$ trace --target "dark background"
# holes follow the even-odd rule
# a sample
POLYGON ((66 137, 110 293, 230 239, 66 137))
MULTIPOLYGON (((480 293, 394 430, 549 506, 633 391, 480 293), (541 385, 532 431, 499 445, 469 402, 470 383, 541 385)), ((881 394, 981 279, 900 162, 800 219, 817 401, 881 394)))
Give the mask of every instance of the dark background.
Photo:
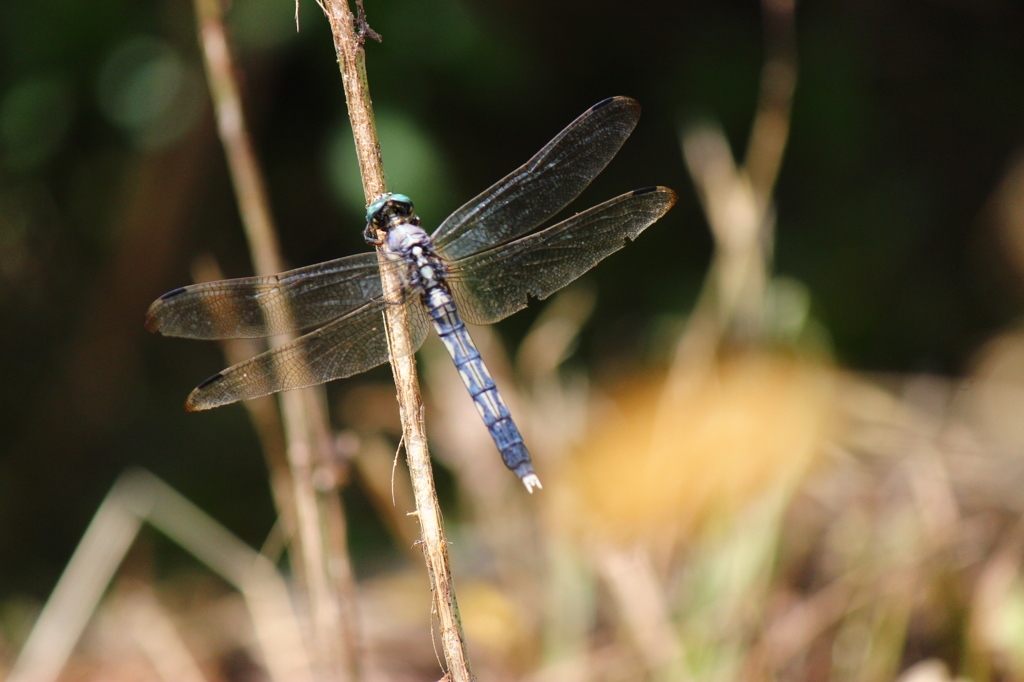
MULTIPOLYGON (((190 264, 199 253, 213 253, 228 277, 251 274, 229 178, 213 125, 190 4, 181 0, 58 0, 49 3, 5 2, 0 7, 0 574, 4 598, 19 593, 45 598, 111 482, 130 464, 150 468, 257 547, 274 521, 264 467, 244 409, 234 406, 204 414, 186 414, 181 406, 191 387, 225 365, 217 344, 152 337, 141 326, 147 304, 160 293, 190 282, 190 264)), ((987 219, 986 204, 1024 141, 1024 14, 1019 3, 988 0, 900 1, 809 2, 797 8, 799 74, 790 141, 779 182, 776 271, 804 283, 839 364, 861 371, 961 373, 987 337, 1016 323, 1022 289, 1000 237, 987 219)), ((718 118, 741 159, 757 95, 762 57, 761 11, 757 2, 516 2, 367 0, 368 19, 385 40, 367 45, 369 77, 392 188, 412 196, 428 226, 522 162, 584 109, 609 95, 632 95, 645 107, 640 125, 618 158, 584 195, 577 208, 637 187, 663 183, 681 193, 678 206, 637 242, 588 275, 600 298, 575 361, 591 368, 596 382, 620 364, 657 364, 657 330, 690 310, 707 266, 712 243, 679 153, 678 127, 697 116, 718 118)), ((293 6, 285 0, 236 0, 231 15, 250 115, 286 257, 296 267, 364 250, 362 207, 338 70, 326 21, 311 0, 301 6, 301 33, 294 34, 293 6)), ((532 309, 498 326, 512 348, 537 312, 532 309)), ((361 380, 331 386, 337 397, 361 380)))

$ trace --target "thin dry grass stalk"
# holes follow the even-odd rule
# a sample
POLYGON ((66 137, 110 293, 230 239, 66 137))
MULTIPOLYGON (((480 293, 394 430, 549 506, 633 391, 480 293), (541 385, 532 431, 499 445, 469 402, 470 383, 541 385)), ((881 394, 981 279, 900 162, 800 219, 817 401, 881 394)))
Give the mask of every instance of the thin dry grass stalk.
MULTIPOLYGON (((774 216, 771 199, 788 137, 791 103, 796 80, 794 4, 791 0, 763 0, 766 53, 759 101, 745 162, 738 164, 720 127, 710 122, 683 131, 683 152, 715 241, 714 259, 701 298, 676 349, 676 357, 663 385, 637 393, 621 415, 593 429, 598 435, 587 446, 587 464, 571 470, 564 487, 573 489, 587 510, 581 536, 604 535, 609 545, 629 548, 637 554, 626 562, 624 551, 597 546, 591 551, 650 675, 676 680, 711 643, 736 641, 755 628, 744 615, 766 599, 767 581, 739 572, 729 581, 719 575, 720 590, 713 608, 691 603, 692 617, 706 616, 701 628, 676 630, 667 609, 658 608, 664 577, 642 567, 655 565, 654 558, 674 552, 675 541, 692 540, 696 528, 709 519, 724 518, 753 499, 764 498, 772 513, 761 513, 769 521, 756 537, 744 538, 748 565, 768 568, 785 502, 830 432, 833 378, 827 369, 764 353, 722 353, 734 345, 759 347, 772 330, 766 304, 770 294, 774 216), (587 480, 596 473, 602 485, 587 480), (720 630, 709 622, 730 624, 720 630)), ((727 656, 718 662, 721 679, 730 679, 739 666, 727 656)), ((693 561, 691 580, 699 581, 701 561, 693 561)), ((717 551, 704 551, 704 560, 713 565, 717 551)))
POLYGON ((123 474, 104 499, 28 637, 7 679, 13 682, 45 682, 56 680, 144 522, 154 526, 239 590, 246 602, 264 665, 272 681, 312 682, 314 677, 285 582, 268 559, 248 547, 210 517, 156 477, 142 470, 123 474))
MULTIPOLYGON (((315 388, 283 393, 280 398, 293 491, 292 500, 277 499, 279 503, 294 501, 294 509, 281 511, 285 519, 295 519, 297 546, 312 619, 312 632, 319 674, 326 679, 358 679, 360 666, 356 627, 354 588, 341 507, 334 490, 318 490, 313 481, 316 468, 331 461, 332 445, 322 389, 315 388)), ((225 150, 256 274, 269 277, 285 269, 272 219, 264 183, 246 123, 236 74, 218 0, 195 0, 199 36, 220 135, 225 150)), ((278 339, 270 344, 277 347, 289 339, 278 339)))
MULTIPOLYGON (((409 354, 395 354, 394 348, 409 348, 409 328, 404 316, 404 307, 395 305, 387 308, 385 319, 391 353, 391 365, 396 385, 405 445, 425 556, 439 620, 442 646, 450 678, 458 682, 471 680, 472 676, 450 570, 447 545, 444 535, 439 506, 433 481, 423 417, 423 407, 414 357, 409 354)), ((356 32, 356 21, 346 0, 323 0, 319 3, 330 21, 343 81, 367 205, 386 191, 384 175, 373 115, 365 66, 363 37, 369 32, 365 24, 356 32)), ((382 268, 384 291, 399 292, 396 273, 382 268)), ((382 247, 377 253, 382 263, 386 257, 382 247)))
POLYGON ((713 358, 723 340, 730 336, 742 341, 757 343, 765 334, 763 315, 773 248, 775 219, 771 201, 789 134, 791 107, 797 79, 795 0, 763 0, 766 60, 762 69, 759 99, 744 163, 737 165, 721 127, 711 122, 691 126, 682 132, 682 150, 716 243, 710 275, 678 348, 671 385, 680 383, 679 377, 713 358))
POLYGON ((204 674, 200 665, 183 640, 171 616, 161 604, 150 586, 136 583, 117 597, 113 608, 114 616, 143 652, 156 672, 159 679, 178 682, 210 682, 210 678, 204 674))

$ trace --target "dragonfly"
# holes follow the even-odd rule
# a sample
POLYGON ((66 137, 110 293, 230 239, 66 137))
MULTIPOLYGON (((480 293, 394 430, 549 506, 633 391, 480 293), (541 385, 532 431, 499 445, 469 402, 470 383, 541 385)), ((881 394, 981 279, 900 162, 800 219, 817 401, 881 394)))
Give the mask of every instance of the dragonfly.
POLYGON ((306 334, 217 373, 200 384, 187 398, 186 410, 202 410, 355 375, 390 361, 384 315, 388 306, 401 306, 409 327, 408 344, 390 351, 399 357, 416 353, 432 325, 448 351, 507 468, 517 475, 529 491, 542 487, 524 440, 464 324, 493 324, 526 307, 529 298, 546 299, 633 239, 672 208, 677 195, 667 187, 647 187, 621 195, 542 229, 538 228, 574 200, 609 163, 638 123, 640 106, 633 98, 614 97, 599 102, 577 118, 526 163, 456 210, 431 234, 425 232, 408 196, 387 192, 369 205, 364 236, 369 244, 383 248, 384 259, 371 252, 344 257, 267 277, 250 277, 202 283, 171 290, 152 303, 146 316, 146 328, 164 335, 200 339, 259 338, 306 330, 306 334), (383 281, 400 283, 386 288, 383 281))

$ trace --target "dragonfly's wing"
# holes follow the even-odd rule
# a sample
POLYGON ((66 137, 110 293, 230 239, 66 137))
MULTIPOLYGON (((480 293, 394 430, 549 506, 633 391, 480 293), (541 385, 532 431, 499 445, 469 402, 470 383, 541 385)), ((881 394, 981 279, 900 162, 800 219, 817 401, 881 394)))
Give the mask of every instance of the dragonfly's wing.
POLYGON ((640 111, 639 103, 626 97, 615 97, 600 102, 580 116, 525 164, 458 209, 442 223, 433 236, 438 253, 452 261, 518 237, 532 230, 570 203, 612 159, 636 125, 640 111))
MULTIPOLYGON (((206 380, 191 393, 186 402, 189 411, 207 409, 276 392, 317 385, 335 379, 349 377, 387 362, 389 358, 383 315, 386 304, 382 301, 373 301, 326 325, 278 348, 265 352, 225 370, 206 380)), ((413 354, 422 344, 428 331, 428 317, 417 295, 408 295, 402 304, 408 316, 411 340, 409 347, 394 349, 398 356, 413 354)))
POLYGON ((203 339, 246 338, 264 337, 319 325, 350 312, 371 300, 380 300, 383 295, 377 256, 373 253, 364 253, 297 269, 269 277, 254 277, 210 282, 183 287, 163 295, 150 306, 146 319, 147 328, 165 335, 203 339))
POLYGON ((627 238, 633 240, 647 227, 666 213, 676 201, 676 194, 669 188, 653 187, 634 191, 612 199, 534 234, 451 263, 447 280, 461 316, 472 324, 488 324, 500 320, 526 307, 529 296, 542 300, 579 277, 607 256, 623 247, 627 238))

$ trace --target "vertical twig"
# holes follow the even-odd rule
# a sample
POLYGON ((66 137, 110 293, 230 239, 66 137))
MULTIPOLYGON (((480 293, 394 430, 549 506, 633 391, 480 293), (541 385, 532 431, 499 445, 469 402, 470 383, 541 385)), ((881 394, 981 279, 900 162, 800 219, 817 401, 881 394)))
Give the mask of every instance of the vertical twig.
POLYGON ((768 288, 773 247, 775 218, 771 201, 789 134, 792 100, 798 74, 795 19, 795 0, 761 0, 765 43, 765 60, 762 68, 759 97, 744 163, 736 163, 724 133, 716 124, 694 125, 682 132, 682 149, 715 241, 715 249, 708 277, 678 345, 656 418, 655 441, 662 435, 671 437, 665 426, 674 422, 674 400, 700 383, 703 373, 712 367, 725 340, 739 340, 756 344, 764 339, 763 309, 768 288))
POLYGON ((770 204, 788 138, 791 118, 792 97, 796 86, 797 72, 795 26, 795 0, 762 0, 765 46, 765 63, 761 74, 760 95, 744 165, 753 190, 763 208, 770 204))
MULTIPOLYGON (((293 540, 301 556, 302 572, 309 601, 316 666, 321 679, 358 679, 360 664, 355 625, 354 587, 346 543, 344 522, 335 490, 319 491, 313 483, 314 472, 318 465, 329 461, 332 448, 322 390, 307 389, 280 394, 280 398, 292 484, 297 535, 293 540)), ((285 269, 272 219, 264 184, 245 120, 237 78, 223 23, 219 0, 195 0, 200 41, 220 136, 224 146, 256 273, 262 276, 273 275, 285 269)))
MULTIPOLYGON (((745 160, 742 164, 736 164, 721 129, 714 125, 697 126, 683 132, 682 138, 684 154, 716 242, 716 250, 709 279, 695 313, 690 336, 711 332, 712 340, 707 345, 713 352, 731 326, 738 327, 755 341, 762 330, 759 318, 771 260, 774 224, 771 200, 789 134, 791 106, 797 78, 797 65, 794 16, 795 0, 762 0, 766 60, 762 69, 759 98, 745 160)), ((684 339, 684 344, 699 345, 691 339, 684 339)))
MULTIPOLYGON (((290 537, 297 534, 297 523, 295 517, 294 487, 288 467, 287 448, 281 416, 275 396, 270 395, 243 402, 264 452, 270 474, 272 495, 286 534, 290 537)), ((265 345, 260 339, 226 339, 221 342, 222 350, 228 365, 235 365, 265 350, 265 345)), ((214 257, 202 254, 193 261, 191 271, 192 281, 198 283, 215 281, 225 279, 214 257)), ((296 573, 303 573, 301 557, 297 551, 293 560, 296 573)))
MULTIPOLYGON (((472 680, 449 564, 447 548, 431 469, 423 419, 423 410, 414 357, 408 354, 395 356, 394 348, 409 348, 409 331, 403 306, 388 306, 385 316, 391 350, 391 364, 396 384, 405 444, 426 562, 439 620, 442 644, 450 678, 459 682, 472 680)), ((364 24, 356 32, 356 21, 346 0, 321 0, 321 6, 330 21, 344 87, 367 205, 385 192, 385 182, 369 92, 362 38, 370 34, 364 24)), ((397 275, 383 268, 384 291, 398 291, 398 281, 390 281, 397 275)), ((385 256, 383 250, 377 250, 383 264, 385 256)))

